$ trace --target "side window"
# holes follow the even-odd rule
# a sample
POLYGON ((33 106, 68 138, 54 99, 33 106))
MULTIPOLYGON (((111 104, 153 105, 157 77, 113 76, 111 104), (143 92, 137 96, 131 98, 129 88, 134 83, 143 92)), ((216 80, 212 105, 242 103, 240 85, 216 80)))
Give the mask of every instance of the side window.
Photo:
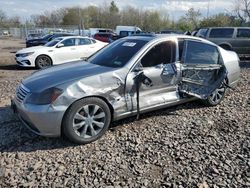
POLYGON ((215 29, 211 29, 209 36, 209 38, 231 38, 233 37, 234 29, 232 28, 221 28, 223 29, 219 28, 213 28, 215 29))
POLYGON ((80 39, 78 45, 86 45, 91 44, 91 40, 84 38, 85 39, 80 39))
POLYGON ((205 38, 207 34, 208 30, 209 29, 200 29, 196 35, 196 36, 205 38))
POLYGON ((219 62, 220 56, 218 50, 216 46, 214 46, 200 42, 194 41, 187 41, 186 48, 186 50, 184 62, 186 64, 216 64, 219 62))
POLYGON ((179 57, 178 61, 181 61, 183 53, 184 45, 184 39, 178 39, 178 47, 179 53, 179 57))
POLYGON ((75 46, 75 39, 73 38, 69 38, 71 39, 67 39, 63 41, 62 40, 62 44, 64 44, 64 47, 75 46))
POLYGON ((237 37, 240 38, 250 38, 250 29, 238 29, 237 32, 237 37))
POLYGON ((175 61, 175 46, 173 42, 169 41, 158 44, 158 45, 155 46, 147 52, 141 60, 141 65, 144 67, 152 67, 160 64, 164 64, 171 63, 175 61))

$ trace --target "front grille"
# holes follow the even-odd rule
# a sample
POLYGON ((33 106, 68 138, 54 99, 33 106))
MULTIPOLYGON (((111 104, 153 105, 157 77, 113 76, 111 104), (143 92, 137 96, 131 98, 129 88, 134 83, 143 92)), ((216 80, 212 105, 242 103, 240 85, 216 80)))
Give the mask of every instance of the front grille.
POLYGON ((18 86, 17 89, 16 94, 16 98, 21 104, 23 102, 25 98, 28 94, 30 92, 29 89, 28 89, 22 84, 18 86))

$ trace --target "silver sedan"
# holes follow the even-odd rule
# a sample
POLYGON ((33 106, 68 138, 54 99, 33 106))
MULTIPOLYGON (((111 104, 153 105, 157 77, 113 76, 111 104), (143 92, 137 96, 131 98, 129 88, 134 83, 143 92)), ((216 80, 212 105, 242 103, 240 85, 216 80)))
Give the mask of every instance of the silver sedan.
POLYGON ((141 113, 163 108, 198 99, 211 106, 219 104, 223 100, 227 87, 234 87, 239 79, 240 72, 238 55, 234 52, 227 51, 204 39, 180 35, 143 35, 127 37, 116 41, 95 54, 85 61, 80 61, 57 66, 36 72, 29 77, 23 80, 17 89, 16 95, 12 102, 12 106, 24 124, 36 134, 46 136, 59 136, 63 134, 75 143, 85 144, 94 141, 103 135, 113 121, 135 115, 139 118, 141 113))

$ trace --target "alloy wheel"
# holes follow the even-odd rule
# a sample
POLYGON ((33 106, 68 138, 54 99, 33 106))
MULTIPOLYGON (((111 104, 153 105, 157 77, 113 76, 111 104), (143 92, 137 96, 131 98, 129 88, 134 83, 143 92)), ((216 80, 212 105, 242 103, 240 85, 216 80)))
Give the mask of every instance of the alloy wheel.
POLYGON ((88 138, 90 138, 99 134, 103 128, 105 124, 106 116, 104 110, 99 106, 95 104, 89 104, 80 108, 74 116, 73 121, 73 129, 77 135, 85 139, 88 138))
POLYGON ((212 102, 215 103, 215 104, 220 102, 224 96, 225 90, 226 90, 225 87, 221 86, 223 87, 221 87, 217 89, 212 93, 210 97, 212 102))

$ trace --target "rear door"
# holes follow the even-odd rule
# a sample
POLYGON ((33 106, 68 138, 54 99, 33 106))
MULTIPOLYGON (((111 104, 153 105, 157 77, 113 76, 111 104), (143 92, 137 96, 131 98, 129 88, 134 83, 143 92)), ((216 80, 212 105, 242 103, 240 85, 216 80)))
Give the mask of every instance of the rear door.
POLYGON ((89 57, 95 50, 95 46, 90 39, 86 38, 79 38, 78 41, 77 49, 78 55, 79 58, 83 59, 89 57))
POLYGON ((222 84, 226 76, 226 70, 224 66, 223 67, 223 62, 217 47, 213 45, 207 44, 200 41, 190 40, 185 40, 184 43, 183 56, 182 56, 180 73, 181 77, 179 85, 179 92, 183 93, 200 98, 201 99, 205 99, 216 89, 222 84))

